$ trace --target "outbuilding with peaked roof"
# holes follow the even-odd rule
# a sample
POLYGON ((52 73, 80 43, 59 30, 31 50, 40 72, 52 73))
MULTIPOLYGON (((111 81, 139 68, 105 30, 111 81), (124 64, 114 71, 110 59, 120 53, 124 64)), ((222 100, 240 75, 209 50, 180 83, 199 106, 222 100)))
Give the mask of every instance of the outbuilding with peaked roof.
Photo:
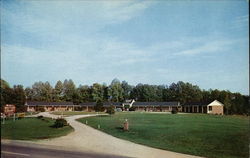
POLYGON ((224 105, 222 103, 217 100, 212 101, 214 102, 193 102, 187 103, 183 105, 182 106, 182 112, 193 113, 202 113, 215 114, 219 114, 223 115, 224 111, 223 113, 224 105))

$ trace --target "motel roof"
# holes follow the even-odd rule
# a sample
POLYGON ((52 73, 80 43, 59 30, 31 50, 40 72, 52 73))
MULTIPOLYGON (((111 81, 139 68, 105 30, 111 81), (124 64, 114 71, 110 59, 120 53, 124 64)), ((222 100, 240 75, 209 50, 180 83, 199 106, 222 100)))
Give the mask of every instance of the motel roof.
POLYGON ((183 106, 206 106, 210 103, 212 102, 189 102, 182 105, 183 106))
POLYGON ((81 105, 79 106, 88 106, 92 107, 96 105, 96 103, 94 102, 84 102, 79 104, 81 105))
MULTIPOLYGON (((103 102, 103 106, 106 107, 108 107, 112 105, 117 106, 122 106, 122 103, 120 102, 103 102)), ((92 107, 96 105, 96 102, 83 102, 85 103, 80 103, 80 106, 88 106, 92 107)))
POLYGON ((134 102, 132 106, 146 107, 147 106, 164 106, 162 107, 167 106, 179 106, 180 105, 179 102, 134 102))
POLYGON ((50 102, 36 101, 27 101, 27 104, 24 105, 29 106, 74 106, 73 102, 50 102))
POLYGON ((104 107, 108 107, 113 105, 114 106, 121 106, 122 108, 122 103, 120 102, 104 102, 103 105, 104 107))
MULTIPOLYGON (((29 106, 81 106, 85 107, 89 106, 90 107, 94 107, 96 104, 96 102, 84 102, 77 105, 74 105, 73 102, 52 102, 34 101, 28 101, 27 104, 24 105, 29 106)), ((139 107, 156 106, 178 106, 180 105, 179 102, 135 102, 131 105, 134 106, 139 107)), ((117 107, 122 107, 122 102, 103 102, 103 106, 105 107, 109 107, 109 106, 113 105, 117 107)))

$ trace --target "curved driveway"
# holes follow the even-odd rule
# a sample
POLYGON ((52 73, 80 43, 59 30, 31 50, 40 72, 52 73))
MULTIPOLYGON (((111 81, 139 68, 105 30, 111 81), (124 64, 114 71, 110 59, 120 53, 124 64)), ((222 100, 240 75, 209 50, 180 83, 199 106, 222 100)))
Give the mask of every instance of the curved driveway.
MULTIPOLYGON (((95 114, 90 115, 77 115, 66 117, 65 118, 74 129, 74 132, 62 137, 52 139, 42 140, 36 141, 36 143, 46 145, 51 145, 63 148, 72 150, 90 152, 116 155, 132 157, 151 158, 198 158, 198 156, 195 156, 178 153, 158 149, 141 145, 128 141, 117 138, 97 130, 90 127, 79 122, 74 119, 76 119, 84 117, 95 116, 95 114)), ((57 118, 59 115, 53 115, 46 112, 38 114, 48 117, 57 118)))

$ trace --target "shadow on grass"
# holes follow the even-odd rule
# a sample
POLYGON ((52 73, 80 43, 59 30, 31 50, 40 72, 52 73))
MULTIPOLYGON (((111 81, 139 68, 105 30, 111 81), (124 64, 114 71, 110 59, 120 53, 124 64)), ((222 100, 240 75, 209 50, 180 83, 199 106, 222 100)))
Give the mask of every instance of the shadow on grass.
POLYGON ((95 117, 111 117, 108 115, 98 115, 95 117))
POLYGON ((119 131, 124 131, 123 128, 124 127, 115 127, 115 129, 117 129, 119 131))

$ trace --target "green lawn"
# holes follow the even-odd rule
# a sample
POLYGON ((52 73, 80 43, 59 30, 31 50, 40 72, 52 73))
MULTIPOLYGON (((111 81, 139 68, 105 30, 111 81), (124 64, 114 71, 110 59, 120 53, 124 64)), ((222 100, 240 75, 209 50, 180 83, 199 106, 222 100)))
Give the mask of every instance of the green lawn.
MULTIPOLYGON (((92 112, 78 111, 65 111, 64 110, 63 115, 69 116, 76 115, 82 115, 93 114, 97 114, 97 112, 92 112)), ((50 113, 56 115, 60 115, 63 113, 59 111, 55 111, 57 112, 52 112, 50 113)), ((99 114, 103 113, 104 112, 99 112, 99 114)))
POLYGON ((50 127, 50 126, 54 124, 54 120, 53 120, 49 118, 44 118, 44 120, 43 120, 36 118, 22 118, 24 119, 16 120, 15 122, 11 119, 5 121, 5 124, 1 124, 1 138, 9 139, 22 140, 29 140, 44 139, 62 136, 67 134, 73 131, 73 128, 69 126, 66 126, 62 128, 58 128, 58 129, 50 127))
POLYGON ((87 119, 89 125, 96 129, 100 123, 101 130, 116 137, 128 140, 137 143, 157 148, 183 153, 213 158, 239 158, 248 157, 248 150, 249 138, 248 140, 249 124, 248 117, 230 116, 225 116, 201 114, 157 114, 147 113, 131 112, 129 113, 117 113, 112 116, 103 116, 84 118, 79 119, 80 122, 85 123, 87 119), (125 119, 128 119, 130 128, 128 132, 122 130, 122 126, 125 119))

